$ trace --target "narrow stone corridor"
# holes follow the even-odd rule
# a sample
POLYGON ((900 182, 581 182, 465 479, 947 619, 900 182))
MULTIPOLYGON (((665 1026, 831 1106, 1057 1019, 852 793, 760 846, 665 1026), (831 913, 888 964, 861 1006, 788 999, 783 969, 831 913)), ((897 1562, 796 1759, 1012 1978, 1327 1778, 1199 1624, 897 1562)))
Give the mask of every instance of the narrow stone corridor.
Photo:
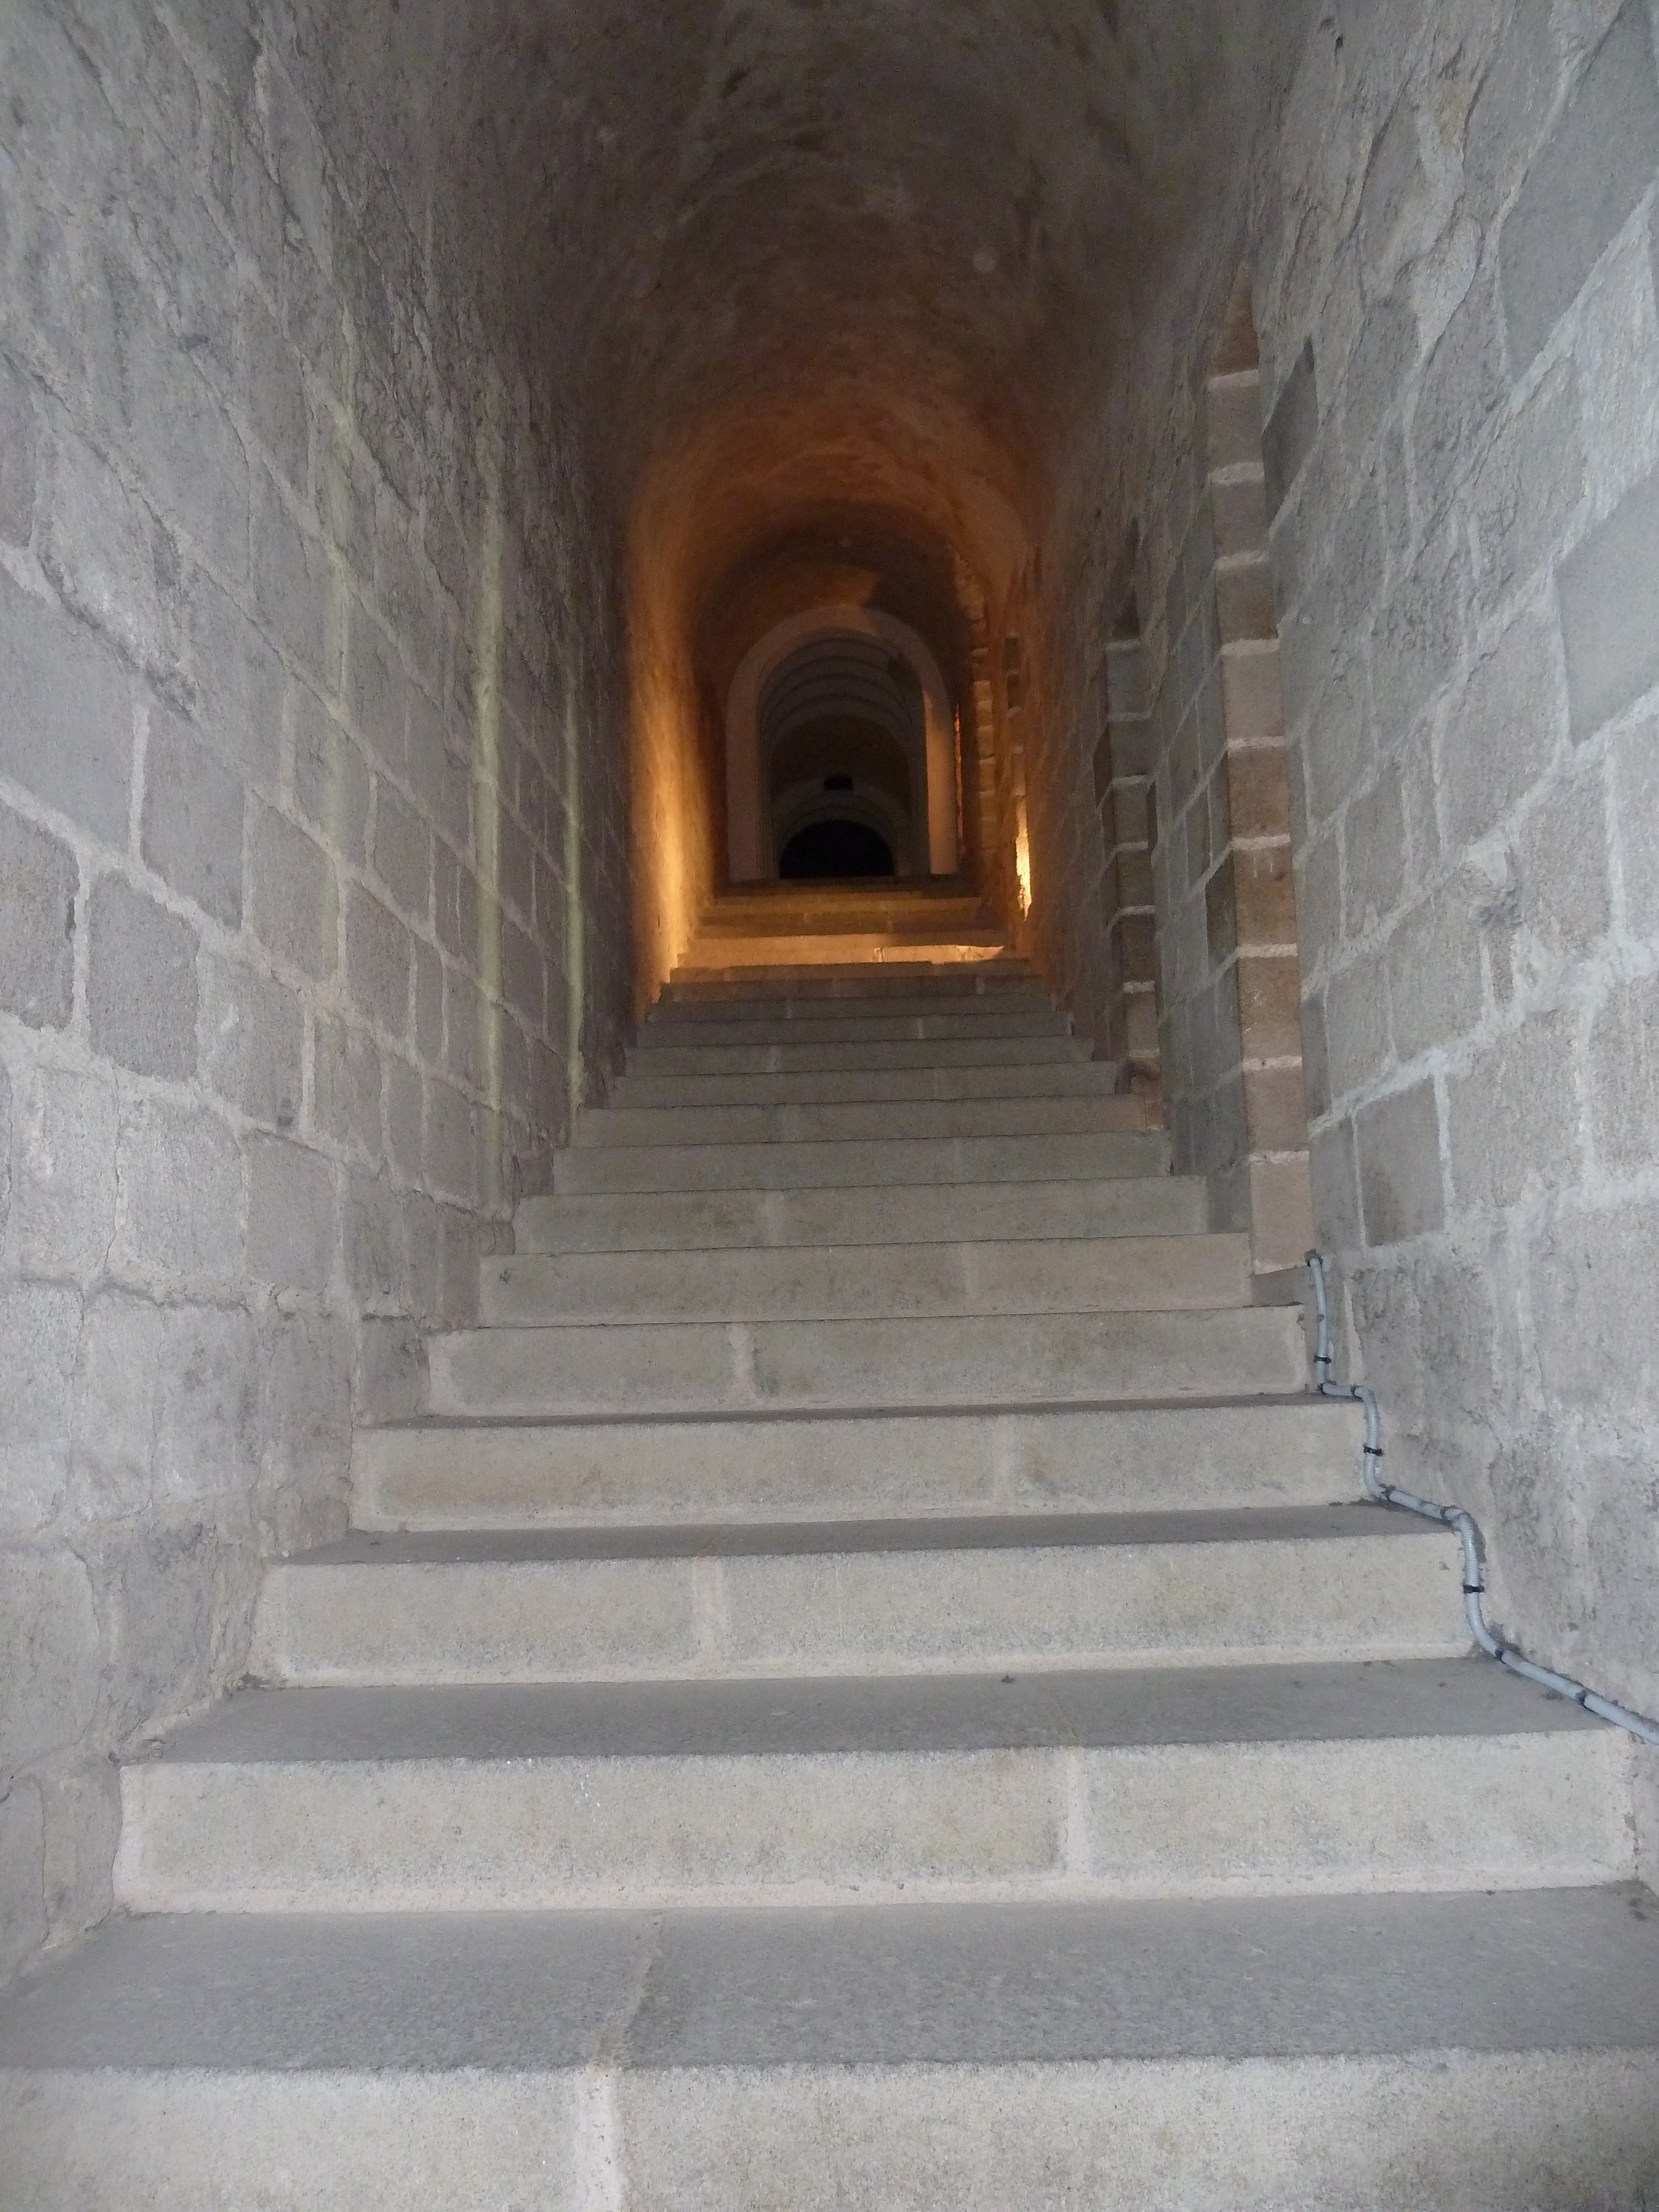
POLYGON ((1485 2203, 1522 2202, 1546 2145, 1583 2201, 1640 2191, 1659 2107, 1659 1920, 1638 1902, 1631 1741, 1468 1655, 1455 1539, 1332 1495, 1356 1449, 1355 1410, 1306 1395, 1299 1307, 1259 1302, 1248 1236, 1206 1231, 1203 1182, 1168 1173, 1168 1141, 962 896, 783 890, 716 902, 602 1108, 582 1115, 550 1194, 520 1206, 512 1255, 483 1261, 480 1327, 431 1340, 426 1414, 358 1434, 349 1534, 269 1571, 253 1629, 249 1686, 125 1765, 115 1925, 15 2008, 0 2052, 35 2081, 0 2142, 27 2203, 105 2202, 117 2141, 125 2203, 255 2202, 277 2141, 289 2201, 753 2206, 1247 2203, 1465 2201, 1474 2141, 1485 2203))
POLYGON ((0 2206, 58 2212, 915 2208, 915 2212, 1633 2212, 1659 2195, 1659 0, 0 0, 0 2206), (1310 1370, 1316 1284, 1321 1363, 1380 1408, 1380 1448, 1310 1370), (1480 1532, 1360 1502, 1379 1470, 1480 1532), (1566 1684, 1547 1697, 1477 1656, 1497 1637, 1566 1684))

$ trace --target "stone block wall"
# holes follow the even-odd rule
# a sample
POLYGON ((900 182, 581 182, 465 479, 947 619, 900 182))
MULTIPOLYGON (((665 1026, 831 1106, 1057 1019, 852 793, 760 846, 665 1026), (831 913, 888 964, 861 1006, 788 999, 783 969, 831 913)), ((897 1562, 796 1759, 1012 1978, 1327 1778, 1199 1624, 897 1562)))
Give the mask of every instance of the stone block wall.
POLYGON ((412 1406, 421 1324, 469 1318, 479 1255, 501 1241, 514 1192, 542 1174, 588 1063, 602 1065, 624 1004, 621 748, 606 743, 602 609, 579 631, 598 562, 548 411, 477 319, 465 266, 441 260, 416 156, 385 167, 369 116, 326 137, 315 55, 234 0, 15 0, 0 21, 0 1972, 105 1909, 117 1814, 109 1749, 205 1698, 238 1674, 262 1559, 341 1527, 352 1413, 412 1406))
POLYGON ((1092 768, 1103 862, 1098 893, 1100 928, 1103 939, 1106 997, 1101 1027, 1102 1055, 1120 1064, 1125 1088, 1153 1089, 1159 1080, 1160 1061, 1156 995, 1156 945, 1149 822, 1152 725, 1146 711, 1140 642, 1132 629, 1121 623, 1127 633, 1114 639, 1106 650, 1103 685, 1104 727, 1094 749, 1092 768))
POLYGON ((1039 568, 1025 595, 1017 687, 1008 695, 1018 702, 1006 717, 1000 743, 1014 787, 1006 820, 1024 826, 1032 899, 1019 939, 1081 1034, 1092 1039, 1096 1058, 1123 1062, 1125 1004, 1118 959, 1123 945, 1106 927, 1109 902, 1116 897, 1116 874, 1102 799, 1100 743, 1112 725, 1108 653, 1094 650, 1074 696, 1066 691, 1067 653, 1055 631, 1069 627, 1068 611, 1059 605, 1054 588, 1042 589, 1039 568), (1076 742, 1079 729, 1092 733, 1090 744, 1076 742))
MULTIPOLYGON (((1101 578, 1093 620, 1110 621, 1114 565, 1133 542, 1148 687, 1192 714, 1195 744, 1168 792, 1182 819, 1219 760, 1224 716, 1203 691, 1220 623, 1199 581, 1215 558, 1206 498, 1211 392, 1241 263, 1251 270, 1286 763, 1315 1232, 1338 1261, 1346 1358, 1378 1389, 1401 1478, 1473 1507, 1490 1534, 1494 1617, 1528 1648, 1651 1713, 1659 1709, 1659 100, 1654 8, 1635 0, 1347 0, 1312 17, 1300 58, 1200 245, 1177 266, 1075 481, 1073 570, 1101 578)), ((1162 788, 1157 824, 1170 904, 1159 900, 1166 1083, 1177 1060, 1169 1000, 1204 975, 1208 915, 1176 896, 1176 853, 1162 788)), ((1233 799, 1204 833, 1237 827, 1233 799)))
POLYGON ((1187 464, 1170 484, 1170 510, 1151 536, 1146 586, 1161 586, 1148 659, 1153 902, 1158 944, 1161 1059, 1174 1157, 1178 1170, 1209 1177, 1214 1226, 1249 1231, 1257 1267, 1268 1271, 1299 1261, 1310 1234, 1306 1121, 1299 1038, 1297 933, 1276 609, 1267 556, 1266 488, 1271 475, 1273 425, 1264 430, 1249 292, 1237 288, 1191 422, 1187 464))
POLYGON ((1313 33, 1263 204, 1258 286, 1277 504, 1272 541, 1284 623, 1318 1235, 1340 1255, 1352 1352, 1381 1395, 1401 1473, 1476 1510, 1492 1538, 1496 1614, 1532 1650, 1651 1712, 1659 1700, 1659 77, 1648 0, 1522 0, 1449 6, 1400 3, 1340 9, 1313 33))

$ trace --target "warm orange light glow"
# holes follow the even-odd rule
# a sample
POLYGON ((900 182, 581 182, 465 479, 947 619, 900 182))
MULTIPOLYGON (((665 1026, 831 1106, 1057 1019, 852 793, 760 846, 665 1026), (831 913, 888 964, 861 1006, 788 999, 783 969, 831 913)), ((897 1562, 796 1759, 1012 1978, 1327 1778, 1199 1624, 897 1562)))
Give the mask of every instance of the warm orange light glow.
POLYGON ((1015 855, 1019 910, 1022 916, 1029 913, 1032 901, 1031 872, 1029 834, 1024 801, 1018 802, 1015 855))

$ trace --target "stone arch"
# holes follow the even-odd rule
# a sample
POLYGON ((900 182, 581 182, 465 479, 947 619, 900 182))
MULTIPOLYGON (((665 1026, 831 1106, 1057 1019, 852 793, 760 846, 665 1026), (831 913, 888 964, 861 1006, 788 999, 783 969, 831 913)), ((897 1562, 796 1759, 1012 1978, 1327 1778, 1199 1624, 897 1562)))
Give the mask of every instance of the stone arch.
POLYGON ((769 683, 803 646, 842 639, 878 644, 903 662, 915 679, 922 705, 922 727, 914 763, 916 794, 921 800, 927 872, 938 875, 954 874, 958 862, 954 716, 947 688, 933 651, 909 625, 878 610, 823 605, 778 623, 751 647, 737 670, 727 697, 726 744, 729 868, 732 882, 765 881, 775 875, 776 860, 769 819, 769 797, 762 756, 762 701, 769 683))

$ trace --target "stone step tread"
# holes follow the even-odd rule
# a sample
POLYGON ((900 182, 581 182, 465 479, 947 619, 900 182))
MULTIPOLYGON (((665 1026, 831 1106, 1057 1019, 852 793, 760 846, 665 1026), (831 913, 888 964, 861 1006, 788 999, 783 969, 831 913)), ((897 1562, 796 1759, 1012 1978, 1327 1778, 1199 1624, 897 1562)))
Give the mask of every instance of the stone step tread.
POLYGON ((1371 1508, 1352 1506, 1227 1513, 983 1516, 858 1522, 608 1526, 357 1534, 268 1569, 257 1610, 248 1674, 262 1682, 386 1684, 908 1674, 1460 1655, 1468 1649, 1456 1541, 1449 1532, 1371 1508))
POLYGON ((878 1040, 848 1044, 790 1041, 781 1044, 736 1044, 696 1041, 685 1045, 664 1046, 646 1036, 629 1047, 626 1065, 631 1074, 658 1079, 680 1074, 848 1073, 1006 1068, 1035 1071, 1094 1065, 1087 1039, 1059 1032, 1040 1037, 878 1040))
POLYGON ((1219 1309, 1251 1304, 1249 1243, 1242 1234, 1197 1234, 1066 1239, 696 1248, 618 1254, 515 1255, 484 1260, 481 1270, 483 1323, 588 1327, 597 1322, 864 1319, 874 1315, 915 1316, 1219 1309))
POLYGON ((1162 1131, 1132 1130, 1078 1134, 830 1139, 769 1144, 647 1145, 559 1152, 553 1163, 556 1193, 588 1194, 608 1191, 860 1188, 1014 1182, 1086 1181, 1168 1173, 1169 1142, 1162 1131))
POLYGON ((629 1759, 859 1757, 1032 1749, 1107 1750, 1592 1733, 1621 1751, 1625 1739, 1569 1701, 1548 1696, 1482 1658, 1038 1672, 1018 1678, 963 1675, 707 1681, 247 1688, 173 1729, 139 1765, 230 1766, 629 1759))
POLYGON ((743 1322, 628 1322, 489 1327, 428 1339, 429 1410, 439 1413, 724 1410, 765 1405, 809 1407, 957 1404, 993 1393, 1003 1403, 1249 1391, 1279 1393, 1294 1388, 1306 1368, 1299 1315, 1284 1308, 1245 1307, 1178 1310, 743 1322))
POLYGON ((945 1184, 767 1191, 732 1189, 685 1193, 614 1193, 541 1196, 521 1201, 514 1218, 519 1255, 601 1253, 887 1243, 914 1245, 1128 1237, 1205 1233, 1207 1188, 1200 1177, 1118 1176, 1097 1182, 945 1184))
POLYGON ((676 968, 653 1005, 731 1003, 772 994, 793 998, 880 1003, 893 997, 924 996, 933 1000, 998 997, 1007 992, 1046 993, 1046 986, 1029 964, 1009 957, 996 962, 938 967, 925 962, 892 961, 854 969, 772 963, 746 969, 676 968))
MULTIPOLYGON (((1067 1060, 1028 1067, 848 1069, 667 1073, 628 1072, 615 1080, 606 1110, 635 1108, 825 1106, 879 1101, 954 1103, 970 1101, 1119 1097, 1115 1066, 1096 1060, 1067 1060)), ((1144 1108, 1138 1125, 1148 1126, 1144 1108)))
POLYGON ((495 1565, 508 1566, 568 1561, 827 1557, 848 1553, 996 1552, 1050 1548, 1128 1549, 1367 1540, 1448 1542, 1448 1532, 1417 1516, 1356 1501, 1323 1505, 1128 1512, 1043 1512, 902 1516, 845 1520, 685 1522, 648 1524, 592 1523, 560 1528, 378 1531, 357 1528, 339 1540, 291 1556, 281 1563, 284 1570, 495 1565))
POLYGON ((929 927, 911 928, 900 925, 843 925, 833 921, 808 924, 800 933, 781 937, 772 932, 741 930, 729 936, 708 939, 699 947, 701 963, 714 968, 810 963, 848 964, 861 960, 878 967, 894 958, 924 959, 940 967, 954 964, 976 968, 1005 957, 1006 945, 1002 930, 944 917, 929 927))
POLYGON ((987 1019, 1029 1015, 1049 1020, 1060 1012, 1042 990, 1006 985, 994 992, 835 995, 752 994, 739 998, 663 997, 654 1003, 640 1025, 640 1035, 647 1037, 663 1026, 725 1025, 733 1022, 798 1024, 810 1032, 819 1023, 874 1018, 890 1023, 945 1017, 987 1019))
POLYGON ((842 1141, 938 1140, 981 1137, 1037 1139, 1041 1137, 1147 1132, 1151 1126, 1145 1101, 1129 1095, 1054 1096, 827 1102, 813 1103, 613 1105, 586 1110, 577 1118, 573 1142, 578 1151, 702 1145, 768 1145, 842 1141))
POLYGON ((1510 1887, 1625 1879, 1635 1873, 1627 1740, 1480 1660, 1436 1660, 929 1675, 246 1690, 124 1770, 116 1899, 132 1909, 407 1909, 727 1902, 776 1905, 896 1898, 1510 1887))
POLYGON ((711 1521, 734 1515, 767 1521, 932 1512, 963 1514, 1322 1504, 1358 1494, 1358 1409, 1303 1392, 1255 1398, 1006 1409, 969 1407, 898 1413, 756 1411, 680 1417, 434 1417, 357 1431, 353 1443, 353 1511, 363 1526, 544 1525, 598 1519, 711 1521))
POLYGON ((1659 1900, 1635 1884, 1507 1893, 846 1907, 809 1911, 118 1917, 34 1970, 0 2002, 0 2069, 27 2076, 63 2069, 227 2073, 562 2069, 607 2061, 621 2069, 975 2066, 1399 2054, 1627 2049, 1659 2052, 1659 1900))
POLYGON ((720 1018, 658 1018, 641 1025, 633 1049, 673 1046, 812 1043, 853 1046, 892 1042, 941 1042, 981 1039, 1035 1039, 1072 1036, 1070 1017, 1045 1006, 1006 1009, 996 1006, 982 1011, 943 1011, 932 1007, 912 1013, 850 1008, 798 1018, 723 1011, 720 1018))
POLYGON ((979 1039, 1035 1045, 1059 1036, 1090 1049, 1088 1039, 1048 1007, 981 1000, 970 1003, 990 1008, 981 1017, 946 1004, 923 1010, 860 1006, 850 1001, 825 1001, 819 1019, 756 1012, 744 1002, 648 1015, 628 1041, 627 1050, 635 1062, 663 1048, 665 1030, 673 1031, 673 1041, 734 1049, 719 1033, 734 1027, 775 1030, 778 1043, 832 1045, 838 1059, 853 1066, 892 1042, 940 1044, 979 1039), (839 1035, 843 1024, 880 1020, 886 1027, 861 1038, 839 1035), (915 1032, 915 1022, 949 1019, 953 1030, 941 1036, 915 1032), (1013 1024, 1029 1016, 1041 1025, 1027 1029, 1013 1024))

